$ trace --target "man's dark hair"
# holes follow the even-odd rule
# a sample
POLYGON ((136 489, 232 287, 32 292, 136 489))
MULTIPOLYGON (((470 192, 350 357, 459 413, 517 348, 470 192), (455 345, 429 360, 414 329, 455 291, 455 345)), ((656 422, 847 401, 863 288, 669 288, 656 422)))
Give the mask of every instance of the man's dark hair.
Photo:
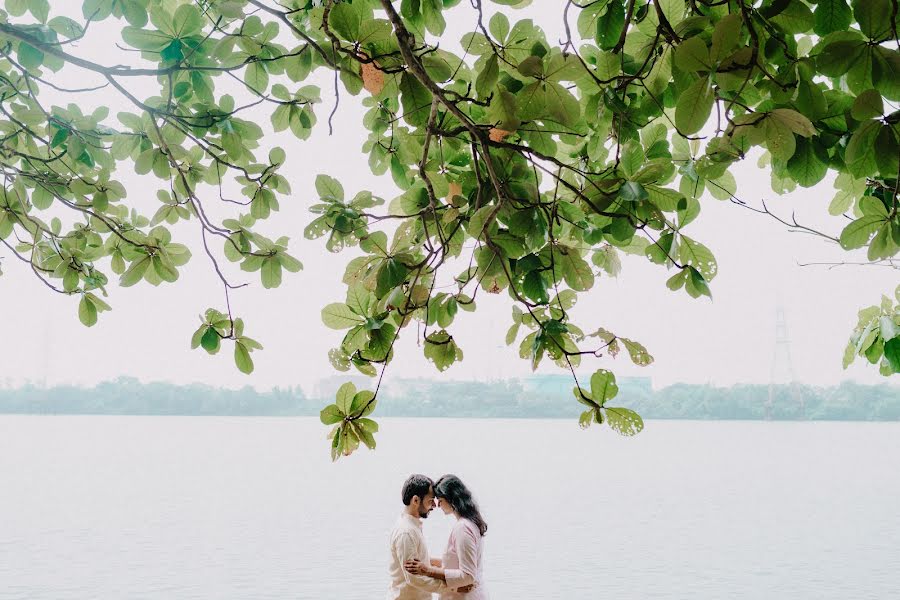
POLYGON ((429 492, 433 486, 433 481, 427 476, 419 474, 413 474, 404 483, 402 491, 402 500, 404 505, 408 506, 412 500, 413 496, 418 496, 421 501, 429 492))

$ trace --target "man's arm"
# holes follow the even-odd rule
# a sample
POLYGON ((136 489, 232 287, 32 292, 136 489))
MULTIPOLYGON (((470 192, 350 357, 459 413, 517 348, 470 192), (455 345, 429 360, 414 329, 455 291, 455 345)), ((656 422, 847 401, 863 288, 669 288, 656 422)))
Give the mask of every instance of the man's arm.
MULTIPOLYGON (((417 575, 410 573, 405 569, 403 569, 403 574, 406 581, 412 586, 425 591, 439 593, 443 591, 447 591, 447 587, 445 583, 439 579, 434 578, 422 575, 417 575)), ((407 534, 399 535, 396 541, 396 550, 401 566, 407 561, 418 558, 418 541, 411 535, 407 534)))

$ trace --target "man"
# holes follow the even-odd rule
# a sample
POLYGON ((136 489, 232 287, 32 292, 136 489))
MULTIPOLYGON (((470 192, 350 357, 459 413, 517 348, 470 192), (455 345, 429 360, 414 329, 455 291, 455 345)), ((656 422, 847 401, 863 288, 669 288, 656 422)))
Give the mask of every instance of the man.
MULTIPOLYGON (((432 480, 424 475, 414 474, 407 479, 402 488, 402 500, 405 507, 394 526, 390 538, 390 572, 391 582, 386 600, 431 600, 433 593, 446 592, 450 590, 444 581, 429 577, 411 574, 404 569, 404 562, 415 558, 428 564, 430 559, 422 529, 421 519, 426 518, 435 506, 432 480)), ((457 592, 466 593, 470 588, 459 588, 457 592)))

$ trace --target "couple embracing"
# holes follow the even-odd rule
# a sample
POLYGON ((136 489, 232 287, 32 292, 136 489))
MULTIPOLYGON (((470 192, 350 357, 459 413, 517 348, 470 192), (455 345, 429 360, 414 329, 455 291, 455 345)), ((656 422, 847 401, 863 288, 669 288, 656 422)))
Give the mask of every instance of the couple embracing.
POLYGON ((458 477, 446 474, 435 482, 423 475, 411 475, 404 484, 402 491, 403 510, 392 531, 390 541, 391 560, 390 571, 391 583, 386 600, 431 600, 433 593, 437 593, 439 600, 489 600, 482 581, 483 538, 487 530, 487 526, 471 493, 458 477), (429 555, 420 520, 426 518, 436 505, 446 514, 453 515, 456 519, 442 558, 433 558, 429 555))

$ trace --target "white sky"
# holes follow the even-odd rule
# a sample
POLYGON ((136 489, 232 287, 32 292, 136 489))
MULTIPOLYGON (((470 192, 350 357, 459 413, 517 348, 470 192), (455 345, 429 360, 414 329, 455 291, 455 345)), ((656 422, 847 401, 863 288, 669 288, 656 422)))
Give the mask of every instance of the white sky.
MULTIPOLYGON (((301 230, 313 218, 306 208, 316 200, 313 182, 319 172, 339 177, 350 196, 365 187, 388 199, 397 193, 389 177, 374 178, 360 149, 365 137, 360 99, 342 93, 333 136, 328 136, 326 120, 332 106, 330 79, 321 80, 324 103, 317 108, 319 124, 312 138, 302 143, 285 133, 271 138, 289 152, 283 172, 292 183, 293 195, 281 198, 281 211, 265 225, 265 233, 291 236, 293 254, 302 260, 306 269, 295 275, 288 274, 278 290, 263 290, 256 274, 249 276, 228 264, 232 281, 254 284, 232 294, 233 311, 247 320, 247 333, 266 347, 255 354, 256 372, 246 377, 234 368, 229 345, 215 358, 189 348, 190 337, 204 308, 224 306, 221 287, 197 240, 196 220, 174 229, 177 239, 192 244, 194 257, 178 282, 154 288, 145 284, 126 289, 110 285, 112 312, 102 314, 96 327, 84 328, 77 319, 77 298, 52 293, 3 247, 0 252, 4 274, 0 279, 0 310, 4 344, 0 344, 0 385, 73 383, 88 385, 125 375, 148 381, 195 382, 232 387, 250 385, 260 388, 301 385, 309 392, 317 380, 334 374, 326 355, 344 334, 323 327, 318 313, 325 304, 345 298, 341 275, 353 252, 329 255, 322 240, 304 241, 301 230)), ((651 376, 657 387, 680 381, 702 383, 768 382, 775 348, 775 312, 779 302, 787 315, 795 377, 801 382, 828 385, 847 379, 876 383, 885 381, 872 366, 859 364, 842 371, 841 357, 859 308, 878 302, 882 293, 892 294, 898 282, 896 272, 882 267, 799 267, 800 262, 865 260, 864 254, 849 254, 819 238, 789 231, 771 219, 708 197, 703 200, 703 213, 686 232, 712 249, 719 262, 719 274, 712 283, 713 299, 692 300, 685 292, 671 293, 664 284, 669 272, 642 259, 627 257, 619 278, 600 277, 592 293, 583 295, 574 316, 586 332, 601 326, 644 343, 657 360, 651 367, 633 368, 624 355, 585 363, 582 373, 603 366, 621 375, 651 376)), ((480 292, 477 313, 460 312, 451 330, 466 358, 440 375, 422 356, 407 330, 386 377, 439 377, 487 379, 527 376, 531 369, 503 339, 511 318, 508 295, 491 296, 480 292)), ((738 196, 751 203, 765 198, 773 211, 788 217, 794 209, 801 222, 837 234, 843 222, 826 214, 833 192, 830 178, 816 187, 779 197, 770 191, 768 176, 750 158, 733 171, 738 183, 738 196)), ((115 28, 97 28, 87 41, 69 51, 110 65, 135 60, 115 49, 115 28), (99 31, 111 34, 105 39, 96 39, 99 31)), ((128 189, 130 200, 154 212, 160 180, 117 173, 128 189)), ((531 17, 545 27, 551 42, 561 37, 559 10, 544 7, 544 14, 534 6, 510 17, 531 17)), ((76 99, 88 111, 101 102, 110 103, 111 113, 132 109, 110 90, 76 99)), ((469 26, 472 12, 463 4, 448 15, 453 40, 469 26)), ((50 79, 64 85, 86 85, 100 79, 68 68, 50 79)), ((204 206, 223 217, 232 209, 210 194, 204 206)), ((268 115, 258 113, 260 124, 268 129, 268 115)), ((540 372, 561 372, 549 362, 540 372)))

